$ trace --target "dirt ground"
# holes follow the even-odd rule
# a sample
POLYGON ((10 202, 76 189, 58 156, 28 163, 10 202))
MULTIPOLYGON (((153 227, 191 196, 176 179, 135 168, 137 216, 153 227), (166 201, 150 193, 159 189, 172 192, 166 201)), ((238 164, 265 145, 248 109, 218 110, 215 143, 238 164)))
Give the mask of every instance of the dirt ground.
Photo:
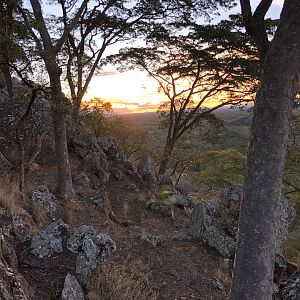
MULTIPOLYGON (((77 199, 63 205, 61 211, 63 220, 74 228, 84 224, 93 226, 97 231, 107 233, 116 241, 117 251, 104 264, 108 266, 123 266, 130 259, 144 266, 144 271, 147 276, 147 283, 155 299, 176 299, 185 300, 189 299, 214 300, 226 299, 229 293, 230 277, 228 262, 215 251, 199 241, 187 241, 173 240, 174 235, 185 231, 189 223, 189 216, 183 209, 175 208, 174 218, 163 216, 156 212, 146 209, 146 202, 145 191, 138 188, 131 190, 127 187, 135 182, 129 177, 125 177, 121 180, 112 179, 104 186, 99 185, 99 180, 91 174, 88 174, 92 183, 91 188, 76 187, 77 199), (102 207, 96 207, 91 200, 103 186, 108 194, 108 206, 102 207), (160 236, 164 241, 163 245, 154 245, 143 237, 160 236)), ((51 284, 44 275, 44 270, 40 267, 33 270, 27 261, 21 258, 20 269, 27 280, 42 292, 51 284)), ((55 171, 51 166, 29 174, 33 186, 43 183, 49 186, 50 190, 54 190, 54 182, 48 174, 55 171)), ((91 288, 87 286, 84 291, 89 295, 91 288)), ((96 296, 93 298, 88 296, 87 299, 101 299, 96 296)), ((120 300, 112 296, 106 299, 120 300)), ((58 269, 52 266, 53 272, 58 269)), ((137 296, 135 299, 144 299, 137 296)), ((19 254, 24 250, 19 249, 19 254)), ((62 261, 61 257, 56 260, 62 261)))

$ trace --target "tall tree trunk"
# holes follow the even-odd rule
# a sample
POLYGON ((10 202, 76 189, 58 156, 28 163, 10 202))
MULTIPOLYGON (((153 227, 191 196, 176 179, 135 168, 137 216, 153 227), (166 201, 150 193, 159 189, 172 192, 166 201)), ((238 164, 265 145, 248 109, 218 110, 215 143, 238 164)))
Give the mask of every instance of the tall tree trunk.
POLYGON ((54 111, 53 116, 53 121, 55 140, 56 157, 57 161, 58 185, 59 193, 62 198, 66 200, 70 200, 74 198, 75 194, 72 183, 71 170, 69 159, 67 143, 65 117, 64 113, 58 111, 54 111))
POLYGON ((50 55, 45 60, 48 73, 50 78, 51 92, 51 97, 53 104, 53 122, 55 141, 56 156, 58 183, 58 188, 60 196, 65 200, 69 200, 74 198, 75 194, 72 183, 71 169, 69 159, 67 142, 66 131, 65 117, 67 108, 66 105, 66 100, 62 90, 60 78, 61 75, 61 71, 56 62, 55 58, 50 55))
POLYGON ((13 92, 12 79, 8 63, 1 63, 1 71, 3 74, 5 79, 6 87, 8 94, 11 99, 13 98, 13 92))
POLYGON ((230 298, 232 300, 268 300, 272 298, 272 289, 278 214, 278 202, 280 197, 284 163, 293 103, 295 95, 299 88, 300 56, 300 0, 286 0, 284 6, 279 26, 265 60, 260 88, 256 98, 255 110, 251 130, 244 193, 241 208, 238 239, 230 298))

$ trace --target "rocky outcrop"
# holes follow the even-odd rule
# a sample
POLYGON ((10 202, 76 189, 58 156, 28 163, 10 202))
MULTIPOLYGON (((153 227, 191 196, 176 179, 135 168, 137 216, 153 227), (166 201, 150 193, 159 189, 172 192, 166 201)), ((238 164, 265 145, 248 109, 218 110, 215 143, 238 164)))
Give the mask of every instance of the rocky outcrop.
MULTIPOLYGON (((18 271, 18 262, 14 247, 10 243, 11 235, 12 231, 10 231, 8 226, 3 226, 2 222, 6 220, 1 219, 0 230, 0 300, 29 300, 28 284, 22 275, 18 271)), ((2 213, 2 217, 4 216, 2 213)))
POLYGON ((68 273, 65 279, 64 286, 62 292, 61 300, 84 300, 84 294, 82 289, 80 285, 75 277, 68 273))
POLYGON ((52 221, 56 219, 57 211, 57 200, 55 196, 49 191, 48 187, 44 185, 40 185, 36 190, 32 192, 32 197, 31 197, 33 204, 40 206, 41 209, 44 210, 50 221, 52 221))
MULTIPOLYGON (((25 150, 25 159, 32 157, 33 153, 35 153, 37 148, 37 137, 44 135, 45 139, 44 152, 43 159, 47 156, 50 150, 54 153, 54 142, 53 131, 51 126, 52 118, 49 104, 45 99, 38 97, 35 101, 33 106, 26 120, 20 129, 20 134, 23 138, 25 150), (46 145, 47 139, 50 142, 46 145)), ((1 142, 0 149, 5 158, 14 166, 19 161, 19 151, 17 146, 16 133, 16 126, 20 119, 27 109, 27 102, 22 102, 8 101, 1 104, 0 111, 0 138, 1 142)))
MULTIPOLYGON (((202 201, 196 204, 193 213, 189 233, 193 238, 203 240, 210 246, 216 249, 218 252, 227 257, 233 257, 235 249, 237 237, 240 203, 242 195, 242 185, 233 185, 225 190, 221 199, 220 200, 202 201)), ((287 236, 290 225, 295 215, 295 211, 288 202, 288 200, 282 196, 280 200, 280 210, 279 229, 276 246, 276 253, 280 253, 284 242, 287 236)))
POLYGON ((95 269, 98 263, 102 262, 113 253, 116 249, 116 244, 107 234, 103 233, 97 234, 93 227, 83 225, 76 229, 67 242, 67 249, 71 252, 77 254, 76 265, 76 272, 80 277, 81 279, 86 280, 91 270, 95 269))
POLYGON ((105 261, 116 249, 116 244, 106 233, 97 233, 93 227, 84 225, 77 228, 72 231, 67 224, 65 224, 62 220, 58 220, 52 223, 46 228, 36 235, 32 236, 31 241, 31 253, 40 259, 52 257, 53 256, 64 252, 64 255, 67 259, 68 252, 76 255, 76 262, 74 267, 76 273, 82 280, 86 280, 91 270, 95 269, 98 263, 105 261))

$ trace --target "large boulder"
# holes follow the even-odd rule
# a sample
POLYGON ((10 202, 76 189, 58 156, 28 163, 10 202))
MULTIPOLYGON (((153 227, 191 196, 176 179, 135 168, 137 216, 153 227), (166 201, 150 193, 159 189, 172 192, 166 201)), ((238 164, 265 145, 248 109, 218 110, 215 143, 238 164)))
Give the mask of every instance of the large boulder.
MULTIPOLYGON (((240 204, 242 196, 243 187, 240 185, 233 185, 224 191, 222 198, 218 200, 202 201, 197 203, 193 212, 191 224, 189 230, 189 234, 195 239, 200 239, 206 242, 210 246, 214 248, 225 257, 233 257, 234 255, 237 238, 239 215, 240 204)), ((286 239, 290 225, 295 215, 295 211, 289 203, 287 199, 282 196, 280 199, 280 208, 279 229, 276 241, 276 253, 281 253, 285 239, 286 239)))

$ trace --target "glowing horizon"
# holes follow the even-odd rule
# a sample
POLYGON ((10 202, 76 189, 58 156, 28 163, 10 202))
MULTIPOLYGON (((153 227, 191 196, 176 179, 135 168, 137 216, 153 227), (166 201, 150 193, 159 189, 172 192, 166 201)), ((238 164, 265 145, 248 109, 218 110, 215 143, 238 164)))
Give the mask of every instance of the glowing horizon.
POLYGON ((110 71, 105 71, 94 77, 84 98, 84 102, 94 97, 97 97, 110 102, 114 111, 119 114, 132 113, 151 112, 156 111, 160 104, 166 100, 165 96, 157 92, 158 84, 154 79, 148 77, 146 73, 137 70, 121 73, 114 70, 108 70, 110 71))

